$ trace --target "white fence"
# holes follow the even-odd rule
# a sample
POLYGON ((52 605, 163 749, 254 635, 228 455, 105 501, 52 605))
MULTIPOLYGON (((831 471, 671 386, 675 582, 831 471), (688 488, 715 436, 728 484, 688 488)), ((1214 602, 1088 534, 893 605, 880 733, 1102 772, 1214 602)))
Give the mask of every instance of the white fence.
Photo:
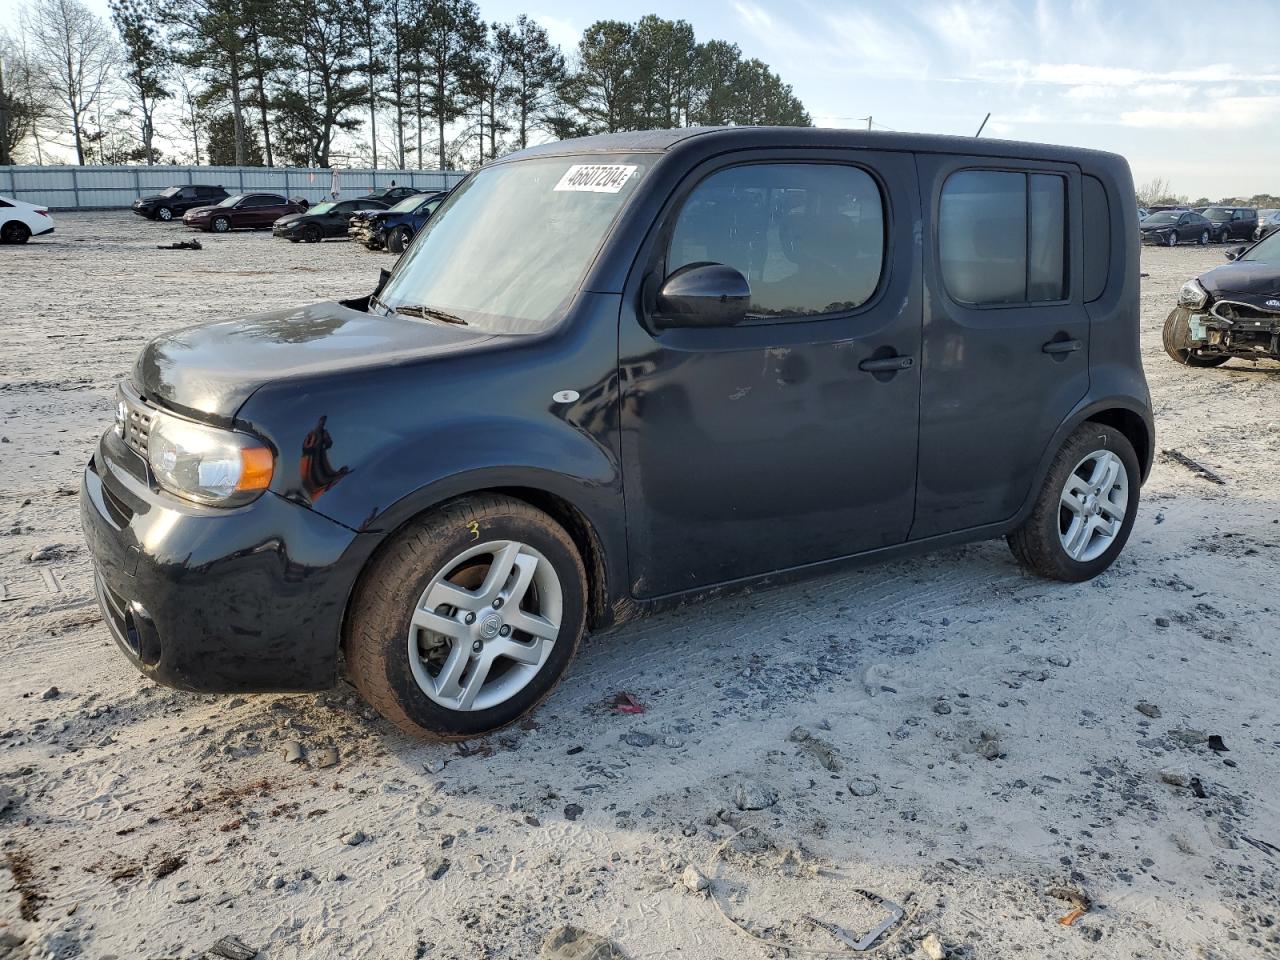
MULTIPOLYGON (((333 170, 316 168, 196 166, 0 166, 0 195, 61 210, 127 208, 139 196, 154 194, 172 185, 195 184, 222 186, 231 194, 248 191, 270 191, 315 202, 328 197, 332 188, 333 170)), ((354 198, 393 184, 428 189, 447 189, 466 176, 461 171, 340 169, 336 172, 341 198, 354 198)))

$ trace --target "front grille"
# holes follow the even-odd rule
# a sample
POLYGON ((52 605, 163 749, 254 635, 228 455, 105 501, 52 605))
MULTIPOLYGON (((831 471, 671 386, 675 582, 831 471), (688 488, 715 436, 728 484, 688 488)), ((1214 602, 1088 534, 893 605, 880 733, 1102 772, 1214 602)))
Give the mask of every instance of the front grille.
POLYGON ((1216 302, 1210 312, 1219 318, 1232 323, 1247 323, 1268 327, 1280 322, 1280 307, 1268 307, 1236 300, 1223 299, 1216 302))
POLYGON ((146 459, 148 452, 148 445, 152 419, 152 415, 146 406, 129 398, 125 398, 126 414, 123 426, 123 438, 129 447, 146 459))

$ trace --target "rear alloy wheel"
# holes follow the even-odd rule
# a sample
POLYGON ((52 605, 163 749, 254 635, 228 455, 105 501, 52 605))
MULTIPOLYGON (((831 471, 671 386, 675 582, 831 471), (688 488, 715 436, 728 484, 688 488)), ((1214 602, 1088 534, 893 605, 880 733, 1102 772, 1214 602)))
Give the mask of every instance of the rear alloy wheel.
POLYGON ((15 220, 7 223, 0 227, 0 243, 9 244, 25 244, 31 236, 31 231, 24 223, 15 220))
POLYGON ((1162 333, 1162 343, 1168 355, 1176 361, 1186 366, 1204 368, 1221 366, 1231 358, 1226 354, 1203 354, 1189 346, 1189 323, 1186 309, 1176 308, 1167 316, 1162 333))
POLYGON ((1177 245, 1178 241, 1178 236, 1176 230, 1171 230, 1167 236, 1167 245, 1171 247, 1177 245))
POLYGON ((1210 239, 1210 232, 1206 229, 1201 232, 1198 241, 1199 245, 1203 246, 1208 244, 1210 239))
POLYGON ((1099 423, 1085 422, 1068 438, 1054 459, 1033 510, 1024 523, 1007 537, 1011 550, 1023 566, 1044 577, 1076 583, 1093 578, 1112 564, 1130 535, 1139 500, 1140 466, 1132 445, 1120 431, 1099 423))
POLYGON ((230 231, 230 221, 225 217, 220 216, 213 219, 211 226, 214 232, 223 233, 230 231))
POLYGON ((170 208, 161 206, 156 212, 156 219, 167 222, 172 220, 173 216, 173 212, 170 208))
POLYGON ((412 234, 407 227, 400 227, 391 231, 386 240, 386 248, 390 252, 397 255, 403 252, 409 244, 412 238, 412 234))
POLYGON ((379 555, 357 585, 343 635, 349 675, 365 699, 391 721, 407 731, 440 739, 465 739, 481 735, 517 720, 549 695, 575 653, 584 629, 587 590, 584 568, 572 539, 554 520, 524 502, 502 496, 487 495, 461 499, 408 524, 379 555))

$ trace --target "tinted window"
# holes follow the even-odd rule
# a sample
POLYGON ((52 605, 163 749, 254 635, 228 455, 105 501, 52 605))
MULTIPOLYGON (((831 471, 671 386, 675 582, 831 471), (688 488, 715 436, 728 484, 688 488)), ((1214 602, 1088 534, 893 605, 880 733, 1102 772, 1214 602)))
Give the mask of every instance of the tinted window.
POLYGON ((747 164, 719 171, 701 182, 687 198, 672 231, 666 268, 668 274, 687 264, 706 261, 728 264, 743 274, 750 284, 752 297, 748 315, 763 317, 809 316, 850 310, 868 301, 878 285, 884 257, 884 216, 879 190, 871 176, 861 169, 841 164, 747 164))
POLYGON ((942 278, 950 295, 958 301, 978 305, 1055 301, 1066 298, 1066 252, 1065 181, 1061 176, 997 171, 966 170, 952 174, 943 186, 939 212, 939 248, 942 278))
POLYGON ((1109 273, 1111 241, 1111 225, 1108 202, 1104 186, 1097 178, 1085 175, 1082 179, 1084 260, 1084 295, 1086 301, 1093 301, 1101 296, 1106 286, 1109 273))

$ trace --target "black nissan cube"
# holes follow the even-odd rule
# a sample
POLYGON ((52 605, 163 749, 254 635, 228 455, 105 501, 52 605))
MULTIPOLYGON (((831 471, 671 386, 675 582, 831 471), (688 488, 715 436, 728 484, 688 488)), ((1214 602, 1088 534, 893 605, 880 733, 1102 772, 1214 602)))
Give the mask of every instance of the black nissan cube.
POLYGON ((1129 167, 1118 155, 1026 143, 799 128, 697 128, 610 135, 539 146, 484 165, 454 190, 372 294, 178 330, 149 342, 119 390, 115 418, 85 472, 81 505, 103 613, 121 649, 144 674, 182 689, 205 691, 319 690, 334 683, 341 667, 375 708, 405 729, 443 738, 469 738, 509 723, 539 704, 566 670, 585 631, 735 588, 975 540, 1004 537, 1025 568, 1056 581, 1079 582, 1104 572, 1127 542, 1153 456, 1153 422, 1139 354, 1138 229, 1129 167))

